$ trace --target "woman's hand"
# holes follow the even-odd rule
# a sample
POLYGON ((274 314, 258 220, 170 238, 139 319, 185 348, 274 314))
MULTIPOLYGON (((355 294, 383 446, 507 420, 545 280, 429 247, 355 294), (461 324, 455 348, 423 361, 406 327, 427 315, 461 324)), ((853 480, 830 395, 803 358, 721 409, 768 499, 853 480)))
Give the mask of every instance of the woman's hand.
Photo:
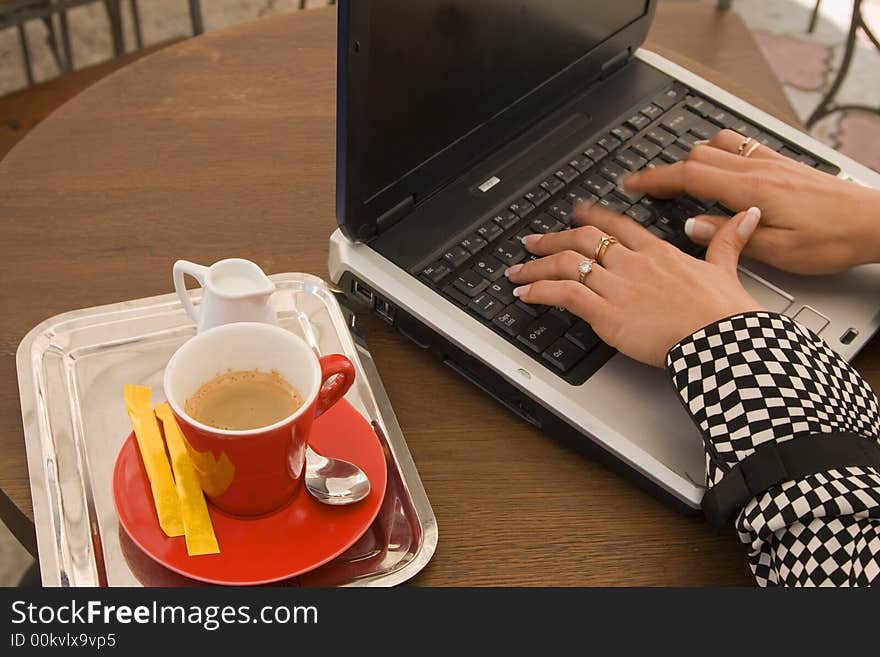
POLYGON ((705 261, 698 260, 656 237, 627 217, 622 217, 597 206, 579 208, 576 219, 583 227, 553 234, 527 236, 523 241, 529 251, 543 257, 508 269, 506 273, 510 281, 519 284, 513 293, 526 303, 563 307, 587 321, 604 341, 631 358, 662 368, 667 351, 681 340, 707 325, 731 315, 762 308, 740 284, 736 268, 739 255, 760 220, 761 214, 757 207, 739 214, 720 228, 709 246, 705 261), (596 263, 581 285, 578 281, 578 265, 595 255, 598 243, 604 235, 614 235, 620 242, 607 249, 601 266, 596 263))
MULTIPOLYGON (((880 262, 880 192, 823 173, 787 158, 764 146, 759 146, 748 159, 735 154, 744 138, 735 132, 724 130, 708 143, 695 146, 686 161, 632 175, 624 183, 627 189, 643 192, 659 198, 670 198, 686 193, 696 197, 719 201, 734 211, 741 211, 753 206, 760 207, 763 213, 761 224, 745 249, 745 254, 784 270, 806 274, 834 273, 862 264, 880 262)), ((727 218, 703 215, 687 223, 686 231, 692 240, 703 245, 708 244, 717 229, 727 222, 727 218)))

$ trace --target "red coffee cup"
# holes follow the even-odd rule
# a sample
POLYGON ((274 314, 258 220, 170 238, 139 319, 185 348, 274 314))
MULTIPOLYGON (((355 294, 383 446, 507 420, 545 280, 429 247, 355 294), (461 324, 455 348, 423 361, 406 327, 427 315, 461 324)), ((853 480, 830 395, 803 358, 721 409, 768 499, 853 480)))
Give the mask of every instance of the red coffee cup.
POLYGON ((170 359, 164 374, 164 392, 188 443, 189 451, 207 497, 219 508, 233 515, 256 516, 274 511, 294 497, 301 485, 305 462, 305 453, 313 420, 342 398, 354 381, 353 364, 343 355, 330 355, 318 358, 305 341, 283 328, 263 323, 238 322, 224 325, 202 332, 182 345, 170 359), (304 403, 293 414, 269 426, 247 430, 223 430, 200 423, 185 412, 186 401, 204 384, 224 372, 241 370, 276 371, 297 390, 304 403))

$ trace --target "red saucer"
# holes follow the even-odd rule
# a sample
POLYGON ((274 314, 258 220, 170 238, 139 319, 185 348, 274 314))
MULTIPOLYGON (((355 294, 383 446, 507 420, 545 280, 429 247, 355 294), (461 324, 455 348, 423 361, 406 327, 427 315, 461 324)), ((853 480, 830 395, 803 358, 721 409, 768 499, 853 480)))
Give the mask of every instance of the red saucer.
POLYGON ((113 495, 120 523, 136 545, 154 560, 175 572, 207 583, 229 585, 259 585, 283 580, 302 574, 328 562, 352 546, 369 527, 379 512, 386 489, 386 464, 382 447, 372 427, 347 401, 341 400, 314 422, 310 443, 321 454, 351 461, 365 471, 371 483, 371 492, 365 500, 349 506, 330 506, 321 504, 302 488, 288 505, 271 515, 252 519, 242 519, 225 514, 209 504, 209 511, 221 550, 219 554, 190 557, 186 551, 184 537, 167 538, 159 526, 146 474, 133 433, 128 436, 117 457, 113 478, 113 495))

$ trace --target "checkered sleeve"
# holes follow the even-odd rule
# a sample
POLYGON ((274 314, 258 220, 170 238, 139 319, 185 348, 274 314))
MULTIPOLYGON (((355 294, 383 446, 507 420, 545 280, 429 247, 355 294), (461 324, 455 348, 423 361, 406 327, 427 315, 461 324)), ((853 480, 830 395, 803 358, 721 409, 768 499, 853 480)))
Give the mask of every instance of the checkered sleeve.
MULTIPOLYGON (((856 371, 832 351, 824 341, 786 316, 767 312, 752 312, 727 318, 698 331, 673 347, 667 355, 667 368, 675 388, 689 414, 700 429, 706 450, 707 484, 710 489, 759 446, 768 442, 782 443, 817 434, 848 433, 874 441, 880 440, 877 397, 856 371)), ((759 585, 865 585, 880 580, 880 471, 872 467, 850 467, 829 470, 776 485, 751 500, 738 514, 735 525, 741 540, 749 546, 749 562, 759 585)))

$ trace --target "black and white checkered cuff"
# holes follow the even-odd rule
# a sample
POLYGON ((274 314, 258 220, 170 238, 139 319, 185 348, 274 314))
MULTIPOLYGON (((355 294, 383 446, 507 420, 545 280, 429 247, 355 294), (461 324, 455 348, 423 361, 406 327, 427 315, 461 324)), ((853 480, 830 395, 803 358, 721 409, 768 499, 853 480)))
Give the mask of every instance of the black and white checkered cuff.
POLYGON ((786 316, 763 311, 736 315, 707 326, 674 346, 667 355, 667 365, 673 384, 685 407, 701 431, 707 452, 708 486, 714 485, 734 466, 754 452, 756 446, 769 441, 784 442, 803 435, 838 432, 855 434, 878 439, 878 408, 876 396, 856 371, 829 348, 824 341, 786 316))

